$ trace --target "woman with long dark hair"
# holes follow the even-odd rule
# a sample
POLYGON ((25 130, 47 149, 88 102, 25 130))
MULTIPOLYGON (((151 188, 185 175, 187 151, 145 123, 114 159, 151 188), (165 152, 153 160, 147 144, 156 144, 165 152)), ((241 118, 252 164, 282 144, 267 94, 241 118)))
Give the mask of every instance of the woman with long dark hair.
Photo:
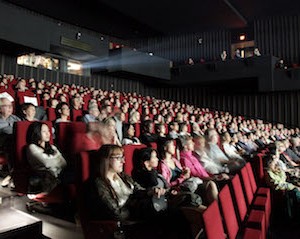
POLYGON ((29 190, 34 193, 48 193, 54 189, 60 182, 60 177, 63 170, 67 165, 66 161, 60 152, 54 144, 50 144, 50 137, 51 135, 50 130, 47 124, 38 121, 31 124, 28 129, 26 138, 28 147, 27 148, 27 159, 34 173, 30 181, 29 190))
POLYGON ((147 218, 153 216, 155 213, 154 209, 151 203, 151 199, 152 195, 158 195, 163 194, 163 191, 155 190, 145 190, 129 176, 122 172, 125 161, 122 147, 117 145, 108 144, 104 145, 92 155, 93 167, 95 171, 92 175, 89 182, 90 190, 87 196, 89 199, 89 205, 93 205, 90 211, 91 218, 96 219, 105 219, 103 220, 113 219, 122 220, 147 218))

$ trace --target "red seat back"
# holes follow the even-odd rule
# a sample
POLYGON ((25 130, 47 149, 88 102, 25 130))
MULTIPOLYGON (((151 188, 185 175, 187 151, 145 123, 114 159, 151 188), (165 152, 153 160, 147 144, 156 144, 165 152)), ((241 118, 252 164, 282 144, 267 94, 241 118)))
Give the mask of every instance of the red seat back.
POLYGON ((139 139, 141 132, 141 124, 139 123, 135 123, 137 124, 134 124, 135 133, 135 137, 138 137, 139 139))
POLYGON ((76 149, 76 145, 81 142, 74 142, 75 136, 78 133, 85 133, 86 131, 86 124, 83 122, 62 122, 56 124, 56 128, 57 130, 56 135, 56 139, 57 145, 63 154, 69 155, 73 152, 78 152, 76 149))
POLYGON ((138 145, 125 145, 123 146, 125 159, 124 170, 125 173, 129 175, 131 175, 131 174, 133 167, 133 161, 134 151, 138 149, 144 148, 148 147, 146 145, 142 144, 138 145))
POLYGON ((254 196, 251 185, 248 174, 247 168, 245 167, 243 167, 240 172, 242 181, 244 186, 245 193, 248 205, 250 205, 251 204, 254 197, 254 196))
POLYGON ((253 171, 251 164, 248 162, 245 167, 247 168, 248 174, 252 189, 253 193, 255 193, 257 189, 257 186, 253 171))
POLYGON ((236 204, 237 204, 238 214, 241 221, 244 221, 245 218, 247 213, 247 207, 245 199, 242 188, 241 182, 239 177, 237 173, 232 180, 232 185, 234 193, 236 204))
POLYGON ((222 223, 222 219, 217 201, 214 201, 214 202, 210 204, 206 210, 204 211, 203 215, 204 229, 205 227, 206 237, 208 239, 225 239, 226 237, 222 223))
POLYGON ((56 116, 55 108, 47 108, 46 111, 48 119, 48 121, 55 121, 57 117, 56 116))
POLYGON ((233 203, 232 198, 228 185, 225 185, 222 189, 219 194, 219 200, 221 205, 224 218, 224 220, 227 230, 229 239, 235 239, 239 230, 239 227, 233 203))
POLYGON ((71 112, 71 121, 80 121, 80 119, 83 115, 83 111, 80 109, 81 110, 72 109, 71 112))
POLYGON ((90 152, 85 151, 79 153, 79 160, 77 164, 77 170, 76 170, 78 178, 77 179, 77 184, 78 198, 77 203, 78 201, 78 211, 81 224, 82 230, 86 239, 90 239, 99 238, 108 239, 113 237, 113 233, 116 227, 116 221, 109 220, 107 221, 92 221, 89 217, 88 209, 87 208, 85 196, 86 196, 88 192, 88 188, 85 188, 84 182, 88 179, 90 175, 91 163, 90 152))

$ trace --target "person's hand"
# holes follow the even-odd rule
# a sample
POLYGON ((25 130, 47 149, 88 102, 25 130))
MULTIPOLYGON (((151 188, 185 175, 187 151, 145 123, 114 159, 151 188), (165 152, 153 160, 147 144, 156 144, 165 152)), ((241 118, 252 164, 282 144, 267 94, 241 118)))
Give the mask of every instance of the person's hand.
POLYGON ((164 195, 166 191, 164 188, 154 188, 153 195, 157 197, 158 198, 160 198, 160 196, 164 195))
POLYGON ((188 168, 184 168, 182 172, 184 179, 186 179, 190 178, 190 169, 188 168))

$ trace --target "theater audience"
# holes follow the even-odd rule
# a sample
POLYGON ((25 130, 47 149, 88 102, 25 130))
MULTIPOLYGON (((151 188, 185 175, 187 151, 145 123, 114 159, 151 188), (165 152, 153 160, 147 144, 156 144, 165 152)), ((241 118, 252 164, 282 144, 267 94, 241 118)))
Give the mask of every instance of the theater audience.
POLYGON ((190 169, 188 168, 183 168, 179 161, 175 158, 174 157, 176 150, 174 143, 171 139, 165 143, 165 144, 163 148, 162 157, 161 161, 159 162, 158 169, 160 173, 161 173, 168 183, 170 187, 179 187, 182 182, 187 179, 190 178, 190 169))
MULTIPOLYGON (((183 210, 189 207, 185 214, 187 218, 191 224, 192 231, 194 231, 197 227, 199 232, 199 226, 201 226, 201 223, 198 218, 191 217, 189 208, 201 209, 196 211, 192 211, 199 217, 206 208, 202 203, 201 197, 196 194, 180 191, 169 187, 165 179, 156 169, 158 165, 158 161, 157 154, 155 150, 151 148, 145 148, 140 150, 135 162, 132 174, 135 181, 145 188, 155 188, 159 187, 165 189, 166 191, 165 195, 161 196, 167 203, 168 208, 168 212, 171 216, 173 211, 183 210)), ((176 220, 182 220, 182 218, 178 218, 176 220)))
POLYGON ((261 56, 261 54, 258 48, 256 47, 255 49, 254 47, 253 56, 258 56, 256 57, 261 56))
POLYGON ((223 50, 220 56, 222 61, 226 61, 227 57, 227 53, 226 50, 223 50))
POLYGON ((226 167, 228 166, 223 166, 217 163, 207 155, 206 150, 206 142, 204 136, 197 136, 195 137, 194 138, 194 144, 195 142, 194 149, 194 155, 199 161, 208 173, 212 175, 219 175, 224 179, 229 179, 229 177, 226 173, 230 172, 228 171, 230 170, 226 167))
POLYGON ((64 102, 62 102, 58 104, 56 108, 56 113, 57 117, 55 121, 55 123, 66 122, 72 122, 69 120, 70 116, 70 109, 68 103, 64 102))
POLYGON ((116 130, 119 142, 122 142, 123 138, 123 124, 125 121, 125 114, 123 112, 119 111, 115 113, 114 117, 116 125, 116 130))
POLYGON ((82 119, 83 121, 83 122, 87 123, 94 122, 98 122, 100 121, 99 116, 100 116, 100 112, 97 104, 92 104, 89 106, 88 113, 84 115, 82 119))
POLYGON ((144 189, 127 175, 123 173, 124 158, 122 146, 112 145, 107 144, 102 146, 94 155, 94 159, 95 163, 94 168, 95 173, 93 175, 90 182, 90 191, 86 196, 88 199, 89 213, 92 219, 97 219, 108 220, 110 219, 123 220, 131 218, 132 219, 137 219, 146 218, 154 214, 155 210, 150 207, 151 199, 150 201, 152 195, 157 195, 164 194, 164 190, 150 190, 148 191, 144 189))
POLYGON ((292 138, 291 136, 291 148, 295 154, 299 157, 300 157, 300 152, 299 148, 300 144, 300 140, 299 137, 297 137, 293 136, 292 138))
POLYGON ((189 168, 190 170, 190 175, 194 177, 197 177, 203 180, 203 184, 198 188, 196 192, 200 194, 202 197, 206 199, 205 201, 208 206, 211 202, 212 202, 218 198, 218 190, 216 185, 214 181, 212 181, 212 178, 204 168, 193 154, 194 148, 194 143, 191 136, 187 136, 183 137, 180 137, 180 159, 181 165, 185 168, 189 168))
POLYGON ((114 118, 112 117, 107 117, 107 118, 103 120, 103 124, 104 125, 100 124, 100 132, 103 142, 103 144, 115 144, 121 146, 121 142, 119 141, 118 136, 116 130, 116 122, 114 118))
POLYGON ((267 171, 269 184, 271 185, 273 189, 278 190, 286 191, 291 192, 295 197, 299 204, 300 201, 300 189, 299 184, 292 183, 287 181, 288 178, 286 172, 282 169, 280 165, 280 161, 278 153, 277 153, 273 155, 272 155, 268 163, 267 171))
POLYGON ((298 155, 297 157, 297 154, 289 147, 291 146, 290 141, 289 139, 285 139, 282 141, 286 149, 284 153, 284 155, 285 155, 291 159, 296 163, 300 163, 300 159, 298 155))
POLYGON ((205 136, 206 134, 206 144, 207 142, 206 148, 206 152, 210 158, 214 160, 215 162, 216 163, 223 167, 223 166, 228 167, 229 171, 231 174, 235 173, 239 170, 245 165, 245 161, 244 160, 236 159, 232 159, 228 158, 220 148, 218 145, 219 137, 219 136, 215 129, 211 128, 206 131, 205 136))
POLYGON ((39 120, 35 118, 36 112, 36 107, 31 103, 25 103, 21 106, 22 116, 22 120, 31 121, 36 121, 39 120))
POLYGON ((142 123, 142 133, 140 137, 141 142, 146 145, 150 147, 151 147, 151 143, 156 143, 158 138, 157 134, 154 134, 154 125, 152 121, 153 120, 147 120, 142 123))
POLYGON ((141 144, 139 139, 133 135, 135 135, 135 130, 133 125, 131 124, 124 124, 123 127, 123 136, 124 136, 122 141, 122 145, 137 144, 141 144))
POLYGON ((241 156, 236 148, 232 143, 232 140, 229 133, 227 132, 226 132, 222 135, 221 139, 222 143, 221 142, 224 151, 228 158, 232 159, 236 159, 243 160, 242 156, 241 156))
MULTIPOLYGON (((21 120, 20 118, 13 114, 13 105, 11 101, 10 101, 6 98, 0 98, 0 151, 6 156, 8 163, 8 169, 10 174, 13 169, 13 158, 12 160, 14 150, 13 129, 13 127, 14 123, 21 120)), ((1 185, 4 186, 8 186, 11 181, 11 176, 9 175, 2 181, 1 185)))
POLYGON ((179 136, 178 132, 179 128, 178 122, 174 121, 172 121, 169 125, 169 129, 168 138, 173 139, 177 139, 179 136))

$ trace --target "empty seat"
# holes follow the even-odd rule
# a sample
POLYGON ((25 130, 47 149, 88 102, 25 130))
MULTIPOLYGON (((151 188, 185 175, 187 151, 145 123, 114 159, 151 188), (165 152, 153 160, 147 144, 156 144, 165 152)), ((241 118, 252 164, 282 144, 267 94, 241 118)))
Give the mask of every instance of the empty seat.
POLYGON ((247 228, 241 228, 239 227, 237 218, 233 203, 231 194, 228 185, 225 185, 222 189, 219 194, 219 199, 223 214, 225 226, 226 226, 229 239, 232 239, 236 238, 238 234, 243 235, 245 236, 242 238, 263 238, 262 233, 260 230, 258 230, 246 227, 247 228))
POLYGON ((258 229, 262 232, 262 238, 266 238, 266 224, 265 213, 262 211, 256 210, 254 209, 248 210, 245 199, 239 175, 235 175, 231 182, 232 182, 232 184, 233 192, 237 209, 238 213, 237 212, 238 218, 238 219, 241 225, 247 225, 247 227, 258 229))

